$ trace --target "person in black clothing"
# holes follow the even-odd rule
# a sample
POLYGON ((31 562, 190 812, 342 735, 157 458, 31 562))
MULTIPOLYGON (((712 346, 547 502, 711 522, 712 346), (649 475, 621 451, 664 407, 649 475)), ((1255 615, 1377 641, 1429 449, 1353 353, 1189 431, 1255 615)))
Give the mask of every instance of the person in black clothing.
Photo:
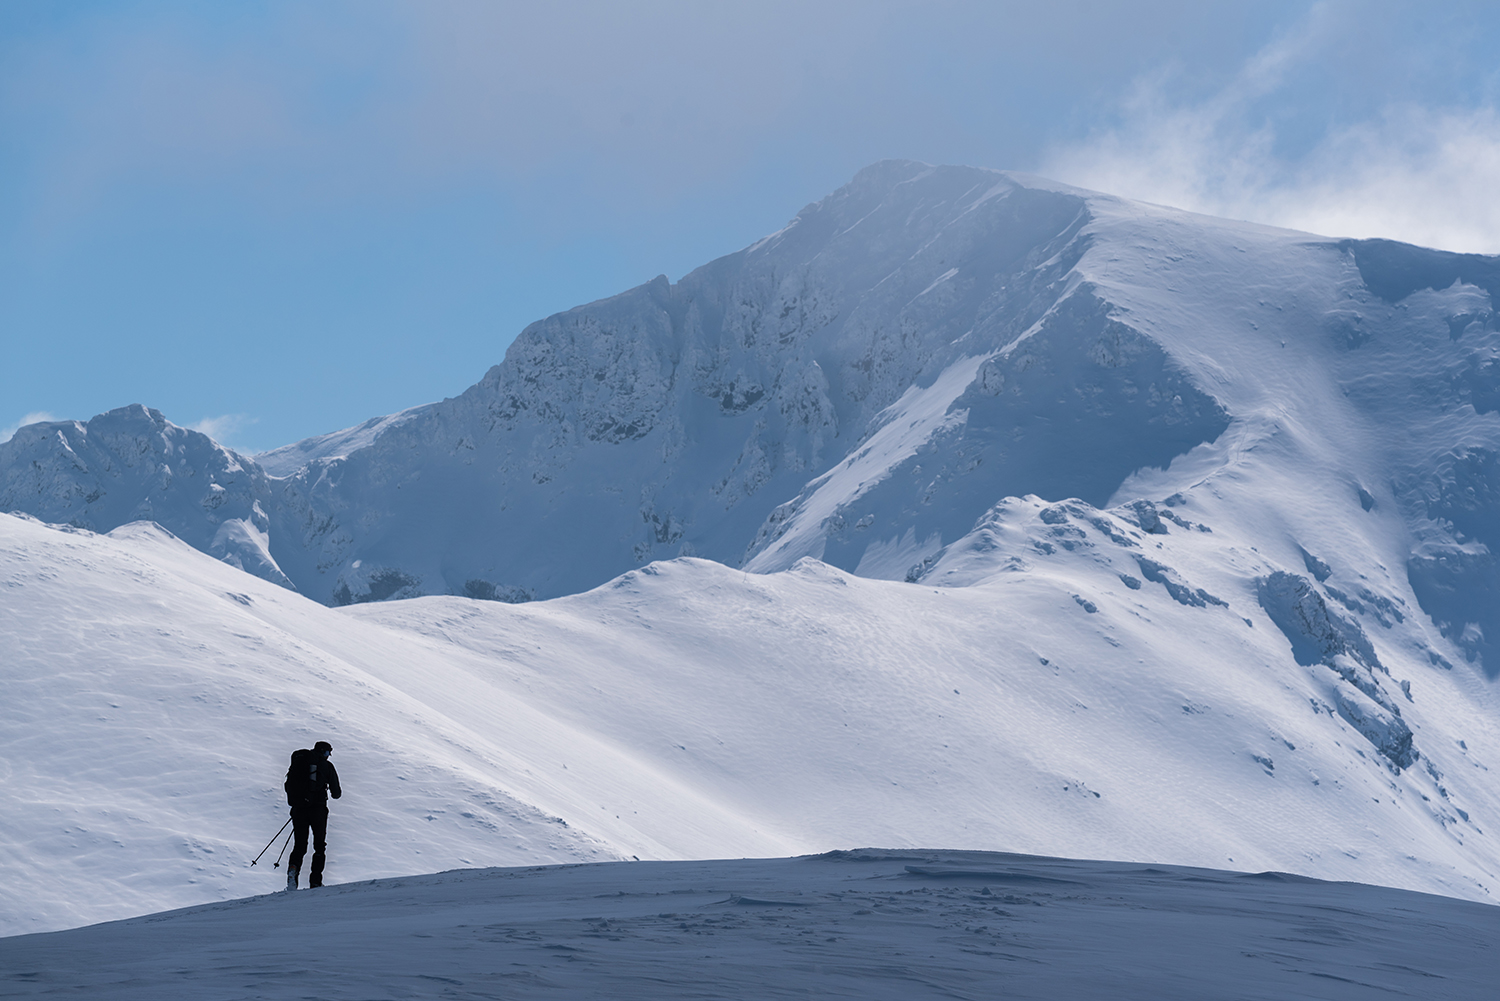
POLYGON ((307 849, 309 829, 312 833, 314 850, 309 876, 309 888, 321 887, 326 854, 326 834, 328 815, 327 797, 330 793, 335 800, 341 797, 341 789, 336 771, 329 758, 333 747, 325 741, 318 741, 311 750, 303 749, 294 752, 284 786, 294 828, 294 846, 288 862, 287 890, 297 889, 301 864, 307 849))

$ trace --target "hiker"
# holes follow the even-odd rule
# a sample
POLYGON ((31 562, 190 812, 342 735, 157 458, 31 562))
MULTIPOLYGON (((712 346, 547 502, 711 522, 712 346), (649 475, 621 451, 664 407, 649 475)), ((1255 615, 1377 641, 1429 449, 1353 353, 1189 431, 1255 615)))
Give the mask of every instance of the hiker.
POLYGON ((309 828, 312 832, 314 849, 308 883, 309 888, 321 887, 325 859, 326 835, 328 815, 327 797, 330 792, 334 799, 341 798, 341 789, 336 771, 329 759, 333 747, 326 741, 318 741, 311 750, 301 748, 293 753, 284 786, 294 831, 294 846, 288 862, 287 890, 297 889, 301 864, 307 848, 309 828))

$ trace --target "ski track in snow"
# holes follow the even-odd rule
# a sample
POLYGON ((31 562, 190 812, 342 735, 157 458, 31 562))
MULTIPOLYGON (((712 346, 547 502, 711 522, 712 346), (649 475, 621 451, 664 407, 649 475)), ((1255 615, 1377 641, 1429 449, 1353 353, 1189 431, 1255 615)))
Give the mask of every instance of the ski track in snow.
POLYGON ((1405 891, 1284 876, 964 852, 863 850, 806 858, 459 871, 250 898, 54 934, 0 939, 0 993, 13 998, 108 998, 112 1001, 298 996, 325 999, 463 998, 757 999, 788 997, 1015 999, 1108 998, 1118 1001, 1434 998, 1461 1001, 1493 998, 1492 943, 1500 932, 1500 908, 1405 891))

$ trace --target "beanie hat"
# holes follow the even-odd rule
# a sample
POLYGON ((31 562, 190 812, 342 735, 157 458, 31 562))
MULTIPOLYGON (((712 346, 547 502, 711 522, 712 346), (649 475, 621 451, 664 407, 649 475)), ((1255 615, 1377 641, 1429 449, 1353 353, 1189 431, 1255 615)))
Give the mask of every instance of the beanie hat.
POLYGON ((325 741, 319 741, 314 745, 313 750, 315 753, 328 752, 332 752, 332 745, 325 741))

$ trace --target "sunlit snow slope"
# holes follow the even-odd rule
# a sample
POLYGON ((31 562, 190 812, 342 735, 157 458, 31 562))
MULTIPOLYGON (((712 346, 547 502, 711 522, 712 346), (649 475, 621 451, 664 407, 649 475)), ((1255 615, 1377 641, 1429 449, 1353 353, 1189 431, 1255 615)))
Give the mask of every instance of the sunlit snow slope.
POLYGON ((1267 565, 1229 534, 1186 529, 1151 535, 1125 515, 1023 500, 985 530, 1025 546, 1030 567, 954 588, 862 579, 809 559, 782 573, 756 576, 697 559, 655 564, 583 595, 518 606, 443 596, 333 610, 217 562, 146 524, 99 536, 0 515, 0 659, 1 817, 5 932, 45 929, 275 889, 279 873, 247 863, 285 817, 279 786, 288 752, 322 737, 332 741, 347 795, 332 806, 330 882, 457 867, 587 859, 784 855, 861 844, 936 845, 1302 872, 1491 900, 1500 861, 1494 842, 1500 711, 1493 687, 1477 672, 1434 665, 1373 632, 1365 639, 1389 673, 1369 666, 1356 638, 1321 662, 1295 663, 1276 598, 1259 596, 1267 565), (1420 757, 1376 747, 1397 709, 1420 757), (1132 585, 1115 571, 1145 553, 1170 571, 1132 585))

